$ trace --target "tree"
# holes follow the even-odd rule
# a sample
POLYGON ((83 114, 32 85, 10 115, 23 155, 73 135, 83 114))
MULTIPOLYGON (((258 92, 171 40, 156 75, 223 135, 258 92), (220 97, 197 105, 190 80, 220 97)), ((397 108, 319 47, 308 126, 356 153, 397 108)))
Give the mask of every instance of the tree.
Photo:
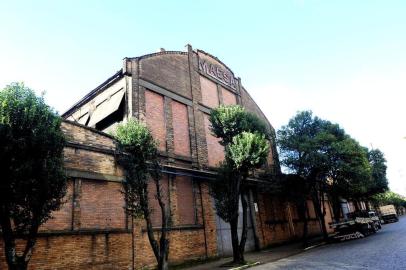
POLYGON ((386 165, 386 160, 383 153, 378 149, 373 149, 368 152, 368 160, 370 164, 371 168, 372 185, 369 189, 368 195, 371 196, 388 191, 388 181, 386 175, 387 166, 386 165))
POLYGON ((131 119, 125 124, 118 125, 115 136, 118 142, 119 156, 118 161, 125 171, 125 180, 123 183, 124 192, 126 201, 127 211, 134 218, 143 217, 146 222, 148 238, 158 264, 158 269, 163 270, 168 269, 168 263, 169 241, 167 237, 170 216, 168 206, 164 200, 164 196, 161 185, 161 169, 159 163, 158 156, 157 143, 153 138, 151 133, 145 125, 135 120, 131 119), (149 202, 149 195, 148 184, 151 179, 153 181, 155 188, 154 196, 157 200, 161 211, 161 225, 159 241, 155 238, 152 225, 151 216, 152 211, 149 202))
POLYGON ((245 185, 250 172, 264 164, 268 155, 269 145, 267 140, 268 132, 266 126, 259 118, 252 114, 245 111, 245 109, 237 105, 230 106, 221 106, 215 109, 211 113, 210 118, 213 135, 220 139, 220 143, 225 146, 225 160, 220 166, 217 180, 212 186, 212 192, 215 202, 218 215, 224 220, 230 224, 233 253, 233 263, 240 264, 244 263, 244 254, 245 244, 247 237, 247 218, 248 203, 247 201, 248 191, 245 185), (242 233, 240 241, 238 235, 238 218, 239 200, 241 200, 242 206, 242 233))
POLYGON ((33 248, 36 242, 38 230, 41 224, 45 223, 51 216, 52 211, 59 210, 66 192, 66 179, 63 166, 63 151, 65 143, 65 139, 60 128, 61 120, 57 113, 46 104, 43 97, 36 96, 34 92, 20 83, 14 83, 4 88, 0 93, 0 163, 2 175, 0 181, 0 222, 5 248, 5 256, 9 269, 15 270, 26 269, 33 252, 33 248), (16 237, 25 239, 25 245, 21 253, 16 249, 16 237))
POLYGON ((387 191, 387 192, 376 194, 370 198, 375 205, 377 207, 390 204, 394 205, 397 211, 399 212, 401 207, 405 207, 406 205, 406 201, 405 197, 391 191, 387 191))
POLYGON ((334 217, 337 222, 341 212, 341 207, 340 198, 351 199, 357 201, 367 192, 369 187, 371 184, 371 171, 367 157, 367 150, 359 145, 355 140, 346 135, 340 140, 333 142, 327 154, 328 158, 328 175, 330 182, 327 187, 327 191, 333 206, 334 217))
POLYGON ((304 179, 308 188, 308 193, 305 197, 311 197, 315 207, 316 214, 319 219, 324 237, 328 237, 323 215, 324 203, 323 204, 326 173, 325 172, 325 159, 323 145, 330 139, 327 130, 323 129, 325 122, 317 117, 313 117, 311 110, 297 113, 289 122, 288 125, 282 127, 277 133, 277 139, 281 160, 281 164, 285 166, 288 172, 304 179))
POLYGON ((361 187, 364 179, 368 180, 368 162, 364 151, 355 140, 351 139, 338 125, 322 119, 313 116, 311 111, 298 112, 289 122, 288 125, 282 127, 278 132, 278 144, 281 154, 281 163, 286 167, 289 172, 305 180, 308 192, 307 196, 311 198, 315 207, 315 211, 320 223, 324 238, 328 237, 325 222, 325 195, 328 193, 333 202, 335 217, 339 217, 339 197, 350 192, 358 192, 361 187))

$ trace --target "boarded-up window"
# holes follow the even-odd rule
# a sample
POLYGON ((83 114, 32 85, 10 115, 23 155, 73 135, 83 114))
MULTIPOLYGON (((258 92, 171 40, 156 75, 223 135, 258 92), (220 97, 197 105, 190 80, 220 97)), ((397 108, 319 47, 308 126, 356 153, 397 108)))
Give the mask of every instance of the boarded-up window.
POLYGON ((225 155, 224 152, 224 147, 218 142, 221 140, 213 136, 210 130, 210 123, 209 116, 205 114, 204 115, 204 119, 206 138, 207 145, 208 151, 208 164, 210 167, 214 167, 218 166, 220 161, 224 160, 225 155))
POLYGON ((145 90, 146 116, 146 120, 148 128, 150 129, 154 138, 159 142, 158 149, 162 151, 166 151, 166 131, 164 111, 164 100, 163 96, 155 93, 151 91, 145 90))
POLYGON ((202 76, 200 76, 200 81, 202 96, 202 103, 207 106, 211 108, 215 108, 219 105, 219 101, 217 89, 217 85, 215 83, 208 79, 202 76))
MULTIPOLYGON (((150 180, 148 184, 148 191, 149 205, 151 213, 151 218, 152 224, 154 227, 158 227, 162 225, 162 221, 161 210, 156 194, 157 194, 156 183, 152 180, 150 180)), ((169 208, 169 185, 168 176, 166 175, 162 175, 162 179, 160 181, 160 190, 162 194, 162 198, 164 203, 168 210, 169 208)))
POLYGON ((100 229, 111 228, 125 228, 125 223, 124 198, 121 189, 121 183, 102 181, 92 181, 82 180, 80 204, 80 220, 82 228, 96 228, 100 229))
POLYGON ((73 181, 69 179, 67 186, 67 192, 63 200, 65 202, 58 211, 56 211, 52 212, 52 216, 53 218, 48 220, 46 223, 41 226, 40 230, 64 230, 69 229, 71 228, 72 220, 72 211, 73 181))
POLYGON ((177 202, 177 207, 179 219, 179 223, 182 225, 186 225, 195 224, 195 207, 194 200, 193 183, 190 177, 182 176, 177 176, 176 178, 177 202))
POLYGON ((230 91, 225 89, 222 86, 221 88, 223 100, 223 103, 226 105, 235 105, 237 103, 236 100, 236 95, 230 91))
POLYGON ((186 156, 190 156, 190 141, 189 132, 188 113, 187 106, 178 102, 173 100, 172 103, 172 114, 173 124, 174 146, 174 150, 175 154, 186 156))

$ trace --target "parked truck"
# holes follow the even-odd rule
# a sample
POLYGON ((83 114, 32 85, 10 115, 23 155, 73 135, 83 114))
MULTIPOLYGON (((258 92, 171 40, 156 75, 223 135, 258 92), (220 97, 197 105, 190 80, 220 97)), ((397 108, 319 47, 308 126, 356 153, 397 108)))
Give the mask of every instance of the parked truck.
POLYGON ((386 205, 384 206, 380 206, 379 208, 381 216, 381 220, 382 219, 384 223, 395 222, 399 221, 396 210, 394 206, 395 205, 386 205))
POLYGON ((347 218, 339 222, 335 222, 330 224, 331 228, 333 228, 336 234, 335 233, 334 239, 341 241, 359 238, 362 238, 366 236, 377 232, 381 227, 380 221, 375 212, 371 211, 358 211, 351 213, 347 214, 347 218))

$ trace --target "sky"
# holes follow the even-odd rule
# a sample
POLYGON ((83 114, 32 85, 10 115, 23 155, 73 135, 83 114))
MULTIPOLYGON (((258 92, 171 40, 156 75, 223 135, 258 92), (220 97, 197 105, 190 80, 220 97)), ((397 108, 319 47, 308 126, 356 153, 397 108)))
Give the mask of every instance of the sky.
POLYGON ((47 102, 61 113, 121 68, 123 57, 134 57, 158 51, 160 49, 186 51, 186 43, 218 57, 240 77, 245 87, 251 94, 277 130, 300 110, 312 110, 315 115, 339 124, 349 134, 365 147, 382 149, 387 160, 390 189, 406 196, 406 170, 405 166, 406 140, 405 106, 406 74, 406 1, 345 1, 282 0, 278 1, 113 1, 12 1, 0 0, 0 89, 12 82, 21 81, 39 93, 45 92, 47 102))

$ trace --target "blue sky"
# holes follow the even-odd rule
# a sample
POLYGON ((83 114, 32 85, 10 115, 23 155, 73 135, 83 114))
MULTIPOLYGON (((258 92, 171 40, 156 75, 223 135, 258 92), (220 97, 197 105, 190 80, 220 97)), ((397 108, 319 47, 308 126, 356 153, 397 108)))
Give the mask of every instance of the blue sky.
POLYGON ((189 43, 195 48, 202 49, 218 57, 232 69, 256 100, 276 128, 284 124, 299 110, 311 109, 316 115, 340 124, 343 128, 363 145, 383 150, 388 161, 388 176, 392 190, 406 195, 405 155, 406 151, 405 99, 406 79, 406 1, 309 1, 305 0, 279 1, 30 1, 0 1, 0 88, 13 81, 24 81, 29 87, 46 93, 48 103, 62 113, 77 100, 121 68, 123 58, 154 52, 162 47, 168 50, 185 50, 185 45, 189 43))

